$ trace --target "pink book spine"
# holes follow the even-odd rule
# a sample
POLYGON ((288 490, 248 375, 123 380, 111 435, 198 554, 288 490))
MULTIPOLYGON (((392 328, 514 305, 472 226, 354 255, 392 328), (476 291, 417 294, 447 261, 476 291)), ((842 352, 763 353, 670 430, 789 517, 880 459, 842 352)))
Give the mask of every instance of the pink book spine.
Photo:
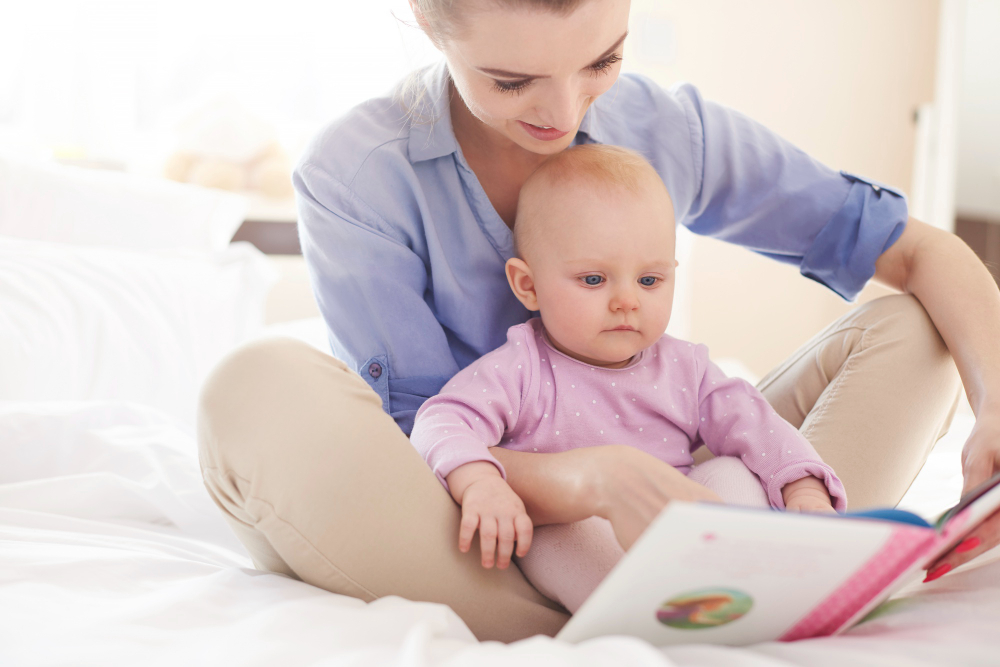
POLYGON ((901 526, 894 529, 882 548, 830 595, 781 637, 778 641, 789 641, 832 634, 849 621, 876 596, 888 587, 908 570, 921 553, 925 552, 939 538, 933 529, 910 526, 901 526))

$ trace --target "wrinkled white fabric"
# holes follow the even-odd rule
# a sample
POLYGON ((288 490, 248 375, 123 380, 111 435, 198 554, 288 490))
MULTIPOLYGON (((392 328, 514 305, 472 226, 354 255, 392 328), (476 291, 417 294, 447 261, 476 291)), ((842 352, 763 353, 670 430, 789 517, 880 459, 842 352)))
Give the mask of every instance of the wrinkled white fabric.
MULTIPOLYGON (((389 596, 368 604, 281 576, 257 571, 200 484, 193 440, 154 409, 114 402, 83 403, 0 403, 0 665, 271 665, 458 666, 572 666, 609 665, 667 667, 909 666, 996 664, 1000 648, 1000 554, 996 550, 930 584, 916 584, 901 592, 880 616, 841 636, 787 644, 767 643, 738 648, 693 644, 662 649, 636 639, 611 636, 573 646, 541 635, 508 645, 492 642, 478 643, 450 607, 389 596)), ((971 419, 960 415, 939 449, 955 458, 971 428, 971 419)), ((961 478, 946 480, 956 498, 961 478)))

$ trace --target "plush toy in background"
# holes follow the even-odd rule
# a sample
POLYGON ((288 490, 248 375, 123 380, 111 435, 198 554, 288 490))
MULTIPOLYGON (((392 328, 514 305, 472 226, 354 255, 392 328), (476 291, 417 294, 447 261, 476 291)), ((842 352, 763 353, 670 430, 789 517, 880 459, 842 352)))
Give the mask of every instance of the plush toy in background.
POLYGON ((176 150, 165 160, 163 172, 166 177, 176 181, 244 193, 255 193, 276 199, 286 199, 293 195, 290 158, 277 139, 275 128, 249 111, 233 97, 220 97, 193 110, 175 124, 176 150))

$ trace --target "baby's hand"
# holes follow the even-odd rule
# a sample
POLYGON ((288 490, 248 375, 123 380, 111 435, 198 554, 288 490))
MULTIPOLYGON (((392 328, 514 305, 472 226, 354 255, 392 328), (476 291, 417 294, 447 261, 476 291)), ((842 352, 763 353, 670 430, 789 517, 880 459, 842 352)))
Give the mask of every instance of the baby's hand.
POLYGON ((528 553, 533 533, 533 525, 520 498, 499 475, 490 475, 477 480, 466 488, 462 497, 462 516, 459 540, 459 550, 464 553, 469 551, 474 534, 478 528, 480 535, 482 566, 488 569, 494 565, 494 550, 497 550, 497 568, 502 569, 508 568, 515 540, 517 544, 517 556, 522 557, 528 553))
POLYGON ((832 505, 830 496, 823 481, 813 476, 808 476, 785 485, 781 491, 785 505, 786 511, 805 512, 836 512, 832 505))

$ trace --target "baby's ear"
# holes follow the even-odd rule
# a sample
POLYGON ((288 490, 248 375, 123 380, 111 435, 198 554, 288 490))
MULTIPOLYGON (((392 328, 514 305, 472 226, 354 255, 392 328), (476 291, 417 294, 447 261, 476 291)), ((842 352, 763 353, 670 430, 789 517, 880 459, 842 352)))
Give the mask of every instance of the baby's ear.
POLYGON ((516 297, 528 310, 535 311, 539 310, 537 297, 534 282, 530 268, 522 259, 514 257, 506 261, 505 271, 508 282, 516 297))

